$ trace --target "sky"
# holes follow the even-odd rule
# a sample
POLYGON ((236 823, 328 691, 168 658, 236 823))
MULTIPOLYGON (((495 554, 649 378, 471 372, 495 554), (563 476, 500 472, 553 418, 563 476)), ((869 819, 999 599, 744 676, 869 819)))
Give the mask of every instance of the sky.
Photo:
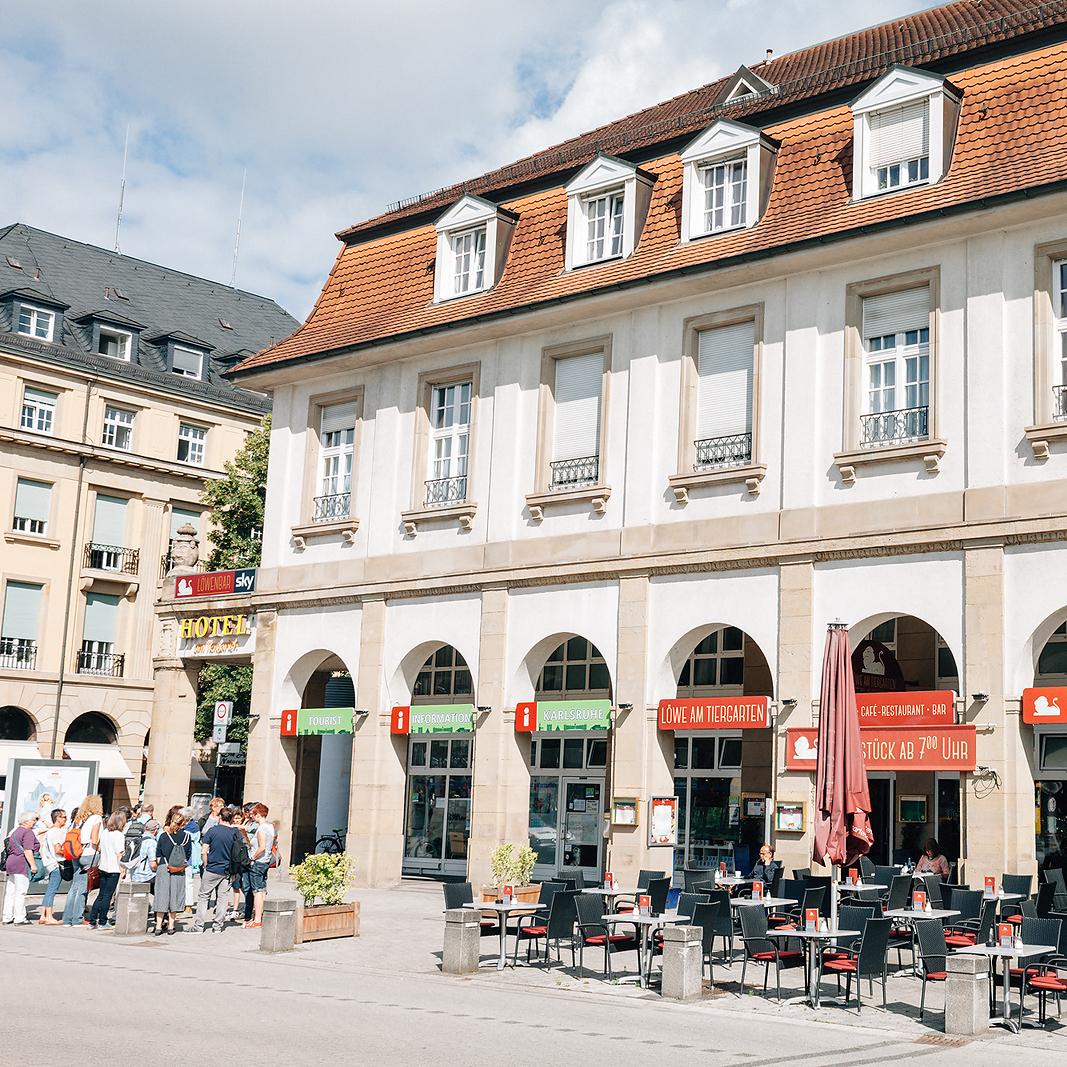
POLYGON ((458 0, 448 3, 408 0, 182 0, 175 4, 138 0, 7 0, 0 56, 0 98, 4 99, 6 136, 0 142, 0 224, 18 221, 108 248, 113 248, 126 133, 129 141, 120 247, 123 253, 226 282, 230 281, 242 180, 247 173, 236 285, 272 297, 298 318, 306 318, 338 251, 335 231, 382 212, 389 203, 468 178, 763 59, 769 47, 778 55, 925 7, 923 0, 866 0, 846 5, 817 0, 458 0))

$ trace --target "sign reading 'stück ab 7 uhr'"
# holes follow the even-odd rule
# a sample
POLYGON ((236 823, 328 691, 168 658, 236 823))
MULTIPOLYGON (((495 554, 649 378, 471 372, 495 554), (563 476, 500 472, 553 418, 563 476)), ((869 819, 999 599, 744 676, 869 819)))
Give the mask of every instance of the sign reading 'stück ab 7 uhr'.
MULTIPOLYGON (((927 726, 904 726, 861 729, 860 736, 864 751, 864 760, 867 771, 910 770, 936 771, 943 770, 973 771, 976 767, 976 728, 972 725, 927 726)), ((816 768, 818 736, 818 728, 795 728, 787 730, 786 770, 812 770, 816 768)))
POLYGON ((748 728, 765 728, 768 724, 769 697, 764 696, 738 696, 714 698, 664 699, 660 701, 658 709, 658 726, 660 730, 689 731, 748 728))

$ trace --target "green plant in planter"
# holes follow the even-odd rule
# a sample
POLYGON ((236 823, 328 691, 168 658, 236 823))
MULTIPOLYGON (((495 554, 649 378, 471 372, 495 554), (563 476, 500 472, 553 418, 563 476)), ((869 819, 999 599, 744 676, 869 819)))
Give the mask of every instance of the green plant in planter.
POLYGON ((355 876, 355 860, 346 852, 338 854, 309 854, 302 863, 290 867, 289 872, 292 880, 304 899, 305 906, 310 906, 317 901, 329 905, 340 905, 355 876))
POLYGON ((515 844, 507 843, 496 848, 490 855, 491 874, 495 885, 500 886, 508 884, 520 887, 530 885, 533 868, 539 855, 526 843, 516 850, 515 844))

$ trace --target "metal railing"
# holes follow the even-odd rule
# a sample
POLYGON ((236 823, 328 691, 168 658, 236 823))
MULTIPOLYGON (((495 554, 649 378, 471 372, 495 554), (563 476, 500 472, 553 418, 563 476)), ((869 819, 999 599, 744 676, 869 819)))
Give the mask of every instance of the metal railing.
POLYGON ((347 518, 350 513, 350 493, 344 493, 315 497, 314 502, 312 521, 317 523, 330 521, 336 519, 347 518))
POLYGON ((425 506, 430 507, 462 502, 466 501, 467 491, 467 475, 446 478, 432 479, 425 482, 426 491, 425 506))
POLYGON ((921 439, 928 436, 928 406, 923 406, 870 414, 861 416, 862 433, 860 442, 862 447, 874 447, 921 439))
POLYGON ((1067 383, 1053 387, 1053 418, 1057 420, 1063 420, 1067 419, 1067 383))
POLYGON ((129 574, 136 574, 139 568, 139 550, 92 542, 85 543, 84 564, 85 568, 129 574))
POLYGON ((703 469, 737 466, 750 463, 752 454, 752 433, 744 433, 694 441, 696 452, 695 470, 705 470, 703 469))
POLYGON ((37 651, 37 642, 29 639, 15 638, 0 638, 0 669, 19 669, 34 670, 37 651))
POLYGON ((588 457, 554 461, 550 462, 551 475, 550 488, 556 490, 596 484, 599 474, 599 455, 588 457))
POLYGON ((77 654, 76 672, 81 674, 116 677, 123 677, 124 654, 104 653, 82 650, 77 654))

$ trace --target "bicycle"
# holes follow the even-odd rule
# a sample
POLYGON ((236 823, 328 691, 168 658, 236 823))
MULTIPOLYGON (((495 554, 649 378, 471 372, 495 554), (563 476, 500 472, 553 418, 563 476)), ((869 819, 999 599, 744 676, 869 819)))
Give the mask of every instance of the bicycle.
POLYGON ((321 836, 315 843, 314 852, 318 854, 339 854, 345 852, 345 835, 348 828, 337 828, 330 834, 321 836))

